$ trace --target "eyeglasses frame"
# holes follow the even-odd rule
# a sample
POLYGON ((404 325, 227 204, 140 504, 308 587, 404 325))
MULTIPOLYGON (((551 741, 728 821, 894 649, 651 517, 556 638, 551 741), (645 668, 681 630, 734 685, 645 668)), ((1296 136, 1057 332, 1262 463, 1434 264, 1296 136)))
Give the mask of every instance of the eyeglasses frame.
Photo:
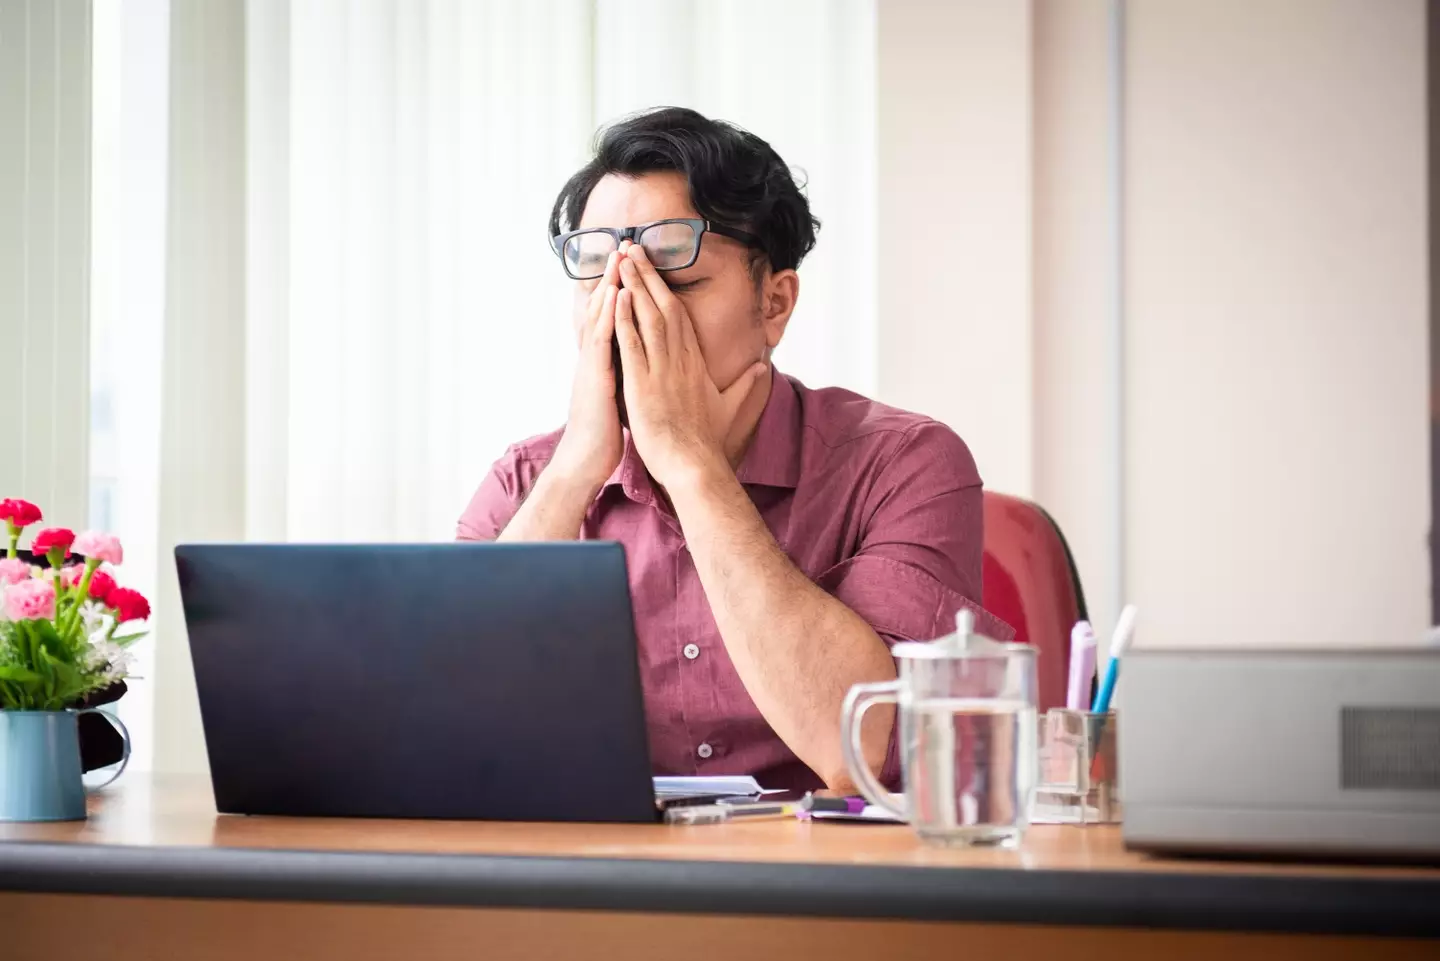
POLYGON ((696 238, 694 250, 691 258, 686 264, 667 267, 656 267, 656 271, 670 271, 686 269, 697 261, 702 247, 704 234, 708 232, 729 238, 755 249, 763 249, 760 239, 755 235, 739 229, 717 224, 705 219, 671 218, 643 224, 625 227, 593 227, 574 230, 556 236, 551 239, 552 250, 560 260, 567 275, 575 280, 592 280, 603 276, 603 271, 594 275, 581 277, 572 273, 563 253, 565 246, 572 237, 588 233, 607 233, 614 238, 617 249, 625 239, 638 244, 638 236, 649 228, 668 223, 680 223, 689 225, 695 232, 696 238))

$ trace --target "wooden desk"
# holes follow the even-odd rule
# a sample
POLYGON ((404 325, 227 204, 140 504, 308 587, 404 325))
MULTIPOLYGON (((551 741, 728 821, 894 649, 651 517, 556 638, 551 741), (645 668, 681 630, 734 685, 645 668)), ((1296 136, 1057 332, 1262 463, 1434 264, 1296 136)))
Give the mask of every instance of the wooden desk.
POLYGON ((92 800, 90 821, 1 827, 0 856, 0 923, 7 960, 80 952, 104 958, 644 958, 675 954, 686 961, 725 957, 926 958, 1131 958, 1402 958, 1440 958, 1440 871, 1420 868, 1359 868, 1163 860, 1124 851, 1117 829, 1033 827, 1020 851, 938 849, 921 845, 906 827, 773 821, 693 827, 278 819, 216 816, 207 782, 129 776, 113 791, 92 800))

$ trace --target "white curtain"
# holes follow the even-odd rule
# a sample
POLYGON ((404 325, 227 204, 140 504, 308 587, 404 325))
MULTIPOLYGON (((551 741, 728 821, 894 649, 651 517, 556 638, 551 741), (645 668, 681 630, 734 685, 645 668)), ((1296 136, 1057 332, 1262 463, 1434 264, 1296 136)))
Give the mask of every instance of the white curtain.
POLYGON ((297 540, 386 540, 448 537, 468 495, 507 443, 558 426, 564 420, 573 360, 568 284, 546 243, 545 220, 560 185, 585 160, 596 126, 635 109, 661 104, 685 104, 754 130, 808 177, 810 198, 825 223, 817 251, 802 269, 802 302, 776 363, 807 381, 874 389, 873 229, 874 225, 873 0, 633 4, 608 0, 531 0, 525 3, 460 0, 250 0, 247 61, 248 192, 246 535, 255 538, 297 540))
POLYGON ((0 492, 0 497, 22 497, 40 504, 49 522, 72 528, 87 524, 86 484, 91 406, 83 386, 89 381, 90 153, 91 146, 90 61, 91 9, 86 0, 56 0, 46 4, 0 0, 0 343, 5 365, 0 375, 0 492))

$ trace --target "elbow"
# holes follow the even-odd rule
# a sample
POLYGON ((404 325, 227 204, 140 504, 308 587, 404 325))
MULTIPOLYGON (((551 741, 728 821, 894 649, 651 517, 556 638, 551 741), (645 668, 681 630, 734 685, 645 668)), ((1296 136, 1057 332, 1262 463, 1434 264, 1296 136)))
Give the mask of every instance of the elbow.
MULTIPOLYGON (((859 789, 860 777, 848 767, 843 758, 838 756, 830 762, 813 769, 823 782, 825 791, 844 796, 858 796, 862 793, 859 789)), ((867 751, 865 761, 866 770, 864 780, 878 782, 885 791, 896 791, 898 778, 898 765, 892 765, 888 756, 883 753, 877 757, 869 757, 871 752, 867 751), (892 766, 897 768, 893 775, 889 770, 892 766)))
POLYGON ((863 772, 852 772, 844 757, 844 752, 837 741, 831 756, 813 769, 825 784, 826 790, 847 795, 858 795, 858 781, 863 780, 878 784, 884 791, 895 792, 900 790, 901 774, 897 725, 892 709, 891 717, 885 719, 878 710, 871 713, 877 717, 865 719, 868 727, 862 736, 862 762, 867 770, 863 772))
POLYGON ((855 796, 859 794, 858 786, 849 771, 842 766, 838 769, 829 769, 817 772, 824 784, 824 790, 837 795, 850 796, 855 796))

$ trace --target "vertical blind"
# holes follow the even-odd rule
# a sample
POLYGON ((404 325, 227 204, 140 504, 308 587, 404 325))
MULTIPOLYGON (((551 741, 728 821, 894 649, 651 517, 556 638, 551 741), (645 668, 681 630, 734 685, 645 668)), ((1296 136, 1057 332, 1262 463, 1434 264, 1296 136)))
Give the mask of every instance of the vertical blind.
POLYGON ((88 513, 89 375, 89 290, 90 0, 0 0, 0 358, 0 408, 5 412, 0 433, 0 496, 21 496, 40 504, 49 518, 65 526, 84 527, 88 513))

